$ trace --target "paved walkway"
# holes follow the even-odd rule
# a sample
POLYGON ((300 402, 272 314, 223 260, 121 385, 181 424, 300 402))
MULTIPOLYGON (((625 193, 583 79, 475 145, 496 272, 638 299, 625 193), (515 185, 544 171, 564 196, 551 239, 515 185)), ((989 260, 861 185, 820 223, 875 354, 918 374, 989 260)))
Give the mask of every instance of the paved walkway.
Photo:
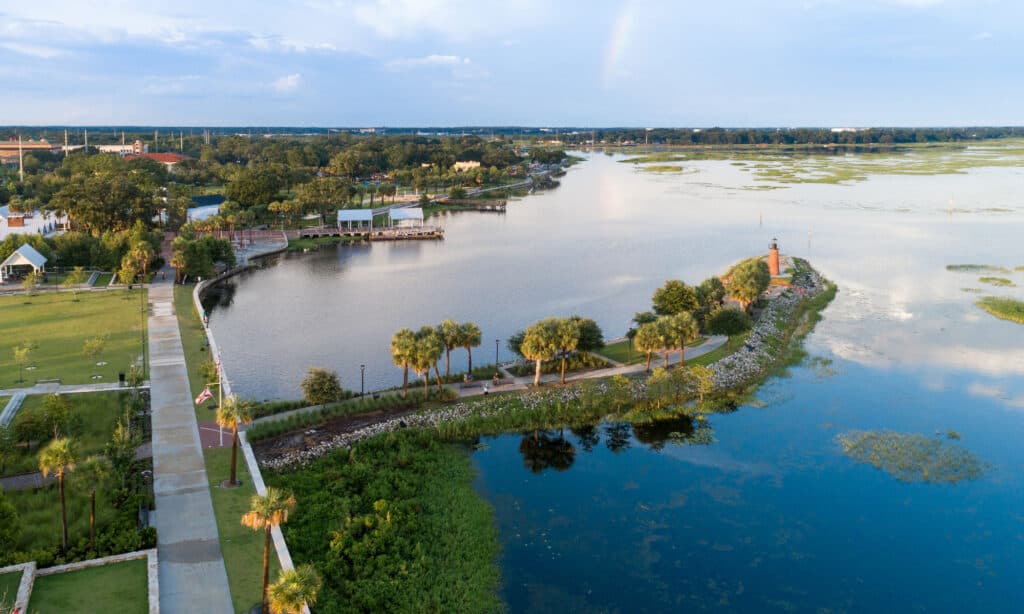
MULTIPOLYGON (((73 384, 45 383, 23 388, 0 389, 0 396, 8 396, 21 393, 27 395, 50 394, 67 394, 99 392, 118 390, 129 390, 128 386, 122 386, 117 382, 105 382, 107 383, 73 384)), ((149 388, 149 381, 142 383, 139 388, 149 388)))
POLYGON ((160 605, 163 613, 232 612, 232 605, 226 571, 221 551, 196 420, 193 408, 180 334, 173 303, 173 273, 166 280, 152 283, 149 290, 150 312, 148 323, 149 332, 154 472, 155 513, 158 538, 160 605))

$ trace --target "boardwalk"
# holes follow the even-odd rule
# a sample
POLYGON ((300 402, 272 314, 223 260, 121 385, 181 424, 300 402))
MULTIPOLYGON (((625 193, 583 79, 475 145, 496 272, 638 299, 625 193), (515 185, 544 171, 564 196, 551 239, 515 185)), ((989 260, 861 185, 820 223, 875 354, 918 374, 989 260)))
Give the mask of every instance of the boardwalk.
POLYGON ((163 613, 232 612, 232 605, 191 396, 178 324, 174 312, 172 274, 168 280, 150 285, 149 344, 150 348, 154 481, 158 542, 160 605, 163 613))

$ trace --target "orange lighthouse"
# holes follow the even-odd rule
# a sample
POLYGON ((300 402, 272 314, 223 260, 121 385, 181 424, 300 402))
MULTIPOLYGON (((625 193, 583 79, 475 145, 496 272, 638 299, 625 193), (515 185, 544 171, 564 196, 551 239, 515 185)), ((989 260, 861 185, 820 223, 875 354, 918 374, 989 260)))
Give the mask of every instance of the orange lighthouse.
POLYGON ((768 265, 771 277, 780 275, 780 264, 779 251, 777 245, 777 239, 773 238, 770 246, 768 258, 768 265))

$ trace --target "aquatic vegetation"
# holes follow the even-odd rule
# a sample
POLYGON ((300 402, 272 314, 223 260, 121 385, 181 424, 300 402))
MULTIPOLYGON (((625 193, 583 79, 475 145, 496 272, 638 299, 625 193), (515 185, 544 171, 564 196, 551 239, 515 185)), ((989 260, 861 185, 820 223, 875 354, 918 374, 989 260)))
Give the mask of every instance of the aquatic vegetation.
POLYGON ((976 305, 995 317, 1002 319, 1024 324, 1024 301, 1002 297, 989 296, 985 296, 975 303, 976 305))
POLYGON ((1009 269, 1001 266, 977 264, 955 264, 955 265, 946 265, 946 271, 957 272, 982 273, 1010 273, 1009 269))
POLYGON ((678 165, 647 165, 642 167, 642 170, 646 172, 659 173, 680 173, 683 171, 683 167, 678 165))
POLYGON ((980 288, 973 288, 965 287, 960 289, 963 292, 970 293, 979 294, 984 292, 984 290, 980 288))
POLYGON ((1017 285, 1011 280, 1006 278, 998 277, 980 277, 979 282, 985 283, 996 286, 1003 287, 1014 287, 1017 285))
POLYGON ((849 431, 835 437, 845 454, 859 462, 869 464, 904 482, 953 483, 977 479, 983 475, 988 466, 967 449, 936 437, 882 430, 878 431, 849 431))

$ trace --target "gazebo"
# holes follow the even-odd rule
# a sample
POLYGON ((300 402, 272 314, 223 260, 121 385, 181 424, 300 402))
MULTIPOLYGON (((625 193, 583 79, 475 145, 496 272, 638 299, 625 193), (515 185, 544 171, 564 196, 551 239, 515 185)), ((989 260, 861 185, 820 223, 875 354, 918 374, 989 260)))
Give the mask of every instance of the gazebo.
POLYGON ((392 226, 396 225, 396 221, 400 226, 402 221, 411 221, 412 223, 407 225, 418 226, 423 226, 424 217, 422 208, 398 208, 390 210, 390 221, 392 226))
POLYGON ((22 245, 16 250, 0 264, 0 282, 6 281, 19 272, 15 268, 29 267, 35 272, 45 272, 45 265, 48 259, 27 243, 22 245))
POLYGON ((337 210, 337 224, 339 229, 345 229, 349 230, 356 229, 371 229, 373 224, 373 209, 347 209, 347 210, 337 210))

